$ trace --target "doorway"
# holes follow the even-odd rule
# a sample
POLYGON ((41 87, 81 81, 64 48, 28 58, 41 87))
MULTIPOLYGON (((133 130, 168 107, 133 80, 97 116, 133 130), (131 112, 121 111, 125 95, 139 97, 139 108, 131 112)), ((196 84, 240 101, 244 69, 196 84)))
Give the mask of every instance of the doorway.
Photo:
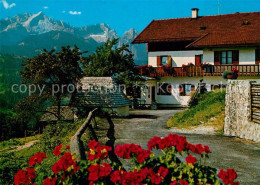
POLYGON ((195 55, 195 65, 197 66, 201 65, 201 64, 203 61, 203 55, 202 54, 200 55, 195 55))
POLYGON ((151 94, 152 102, 155 102, 155 94, 156 90, 155 92, 155 86, 152 86, 151 94))

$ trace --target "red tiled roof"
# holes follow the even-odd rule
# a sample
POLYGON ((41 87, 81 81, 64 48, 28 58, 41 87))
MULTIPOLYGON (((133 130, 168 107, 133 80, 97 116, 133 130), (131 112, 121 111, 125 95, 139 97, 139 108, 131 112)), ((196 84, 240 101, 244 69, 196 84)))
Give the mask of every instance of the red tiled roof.
POLYGON ((222 15, 212 16, 203 16, 196 19, 186 18, 171 19, 159 20, 154 20, 134 39, 132 43, 140 43, 163 42, 186 41, 192 41, 187 47, 196 47, 213 46, 236 45, 260 45, 260 12, 254 12, 252 13, 239 13, 222 15))

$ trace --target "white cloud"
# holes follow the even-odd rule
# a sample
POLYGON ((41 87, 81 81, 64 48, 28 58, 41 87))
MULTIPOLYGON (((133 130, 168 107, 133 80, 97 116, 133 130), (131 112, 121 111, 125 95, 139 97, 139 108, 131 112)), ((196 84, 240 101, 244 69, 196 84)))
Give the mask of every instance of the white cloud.
POLYGON ((48 6, 45 6, 42 8, 47 9, 48 9, 48 6))
POLYGON ((69 14, 74 15, 81 15, 83 13, 79 11, 69 11, 69 14))
POLYGON ((2 2, 5 9, 8 9, 13 7, 16 6, 16 5, 17 4, 13 3, 9 5, 9 3, 5 0, 0 1, 2 2))

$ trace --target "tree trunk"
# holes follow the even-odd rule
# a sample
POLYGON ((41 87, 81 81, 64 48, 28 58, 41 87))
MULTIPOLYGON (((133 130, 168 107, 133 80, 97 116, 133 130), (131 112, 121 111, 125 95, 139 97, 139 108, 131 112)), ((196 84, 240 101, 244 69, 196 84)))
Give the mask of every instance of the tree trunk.
POLYGON ((90 125, 93 114, 93 112, 97 110, 97 109, 92 110, 94 111, 89 112, 88 116, 86 120, 82 125, 77 131, 75 135, 71 138, 70 145, 70 147, 71 153, 76 154, 77 158, 78 161, 82 160, 86 160, 86 157, 83 145, 83 142, 79 139, 81 139, 81 137, 89 125, 90 125))

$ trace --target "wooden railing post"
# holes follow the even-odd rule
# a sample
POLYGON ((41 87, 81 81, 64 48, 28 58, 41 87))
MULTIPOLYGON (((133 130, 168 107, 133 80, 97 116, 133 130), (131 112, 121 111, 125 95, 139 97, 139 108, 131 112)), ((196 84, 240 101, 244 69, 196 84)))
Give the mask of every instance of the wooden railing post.
POLYGON ((175 72, 172 74, 167 72, 162 69, 157 67, 152 71, 148 74, 141 68, 140 69, 140 75, 148 76, 153 77, 162 77, 167 76, 182 77, 187 76, 191 77, 198 76, 221 76, 225 70, 232 70, 233 66, 234 67, 238 70, 238 75, 241 76, 255 76, 260 75, 260 65, 214 65, 204 69, 203 70, 201 66, 194 66, 178 67, 174 67, 172 70, 175 72))

